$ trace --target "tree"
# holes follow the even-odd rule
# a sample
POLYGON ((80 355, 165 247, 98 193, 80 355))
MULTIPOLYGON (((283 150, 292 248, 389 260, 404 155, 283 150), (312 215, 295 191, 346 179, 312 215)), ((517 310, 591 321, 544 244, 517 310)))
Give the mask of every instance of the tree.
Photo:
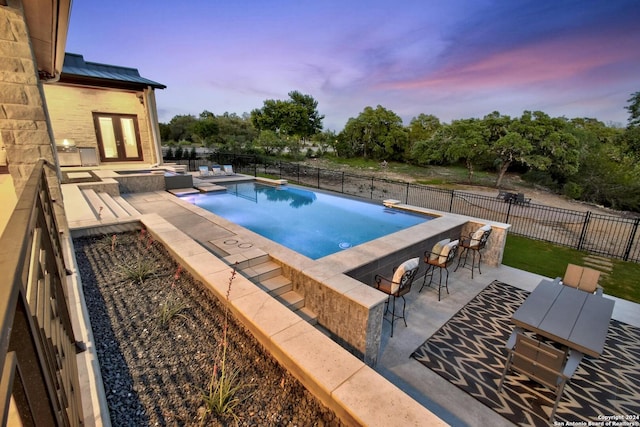
POLYGON ((215 115, 205 109, 200 115, 198 119, 191 126, 194 142, 197 142, 208 148, 212 147, 219 132, 218 125, 215 115))
POLYGON ((257 145, 265 154, 269 156, 276 155, 280 155, 286 147, 286 142, 275 132, 271 130, 262 130, 257 139, 257 145))
POLYGON ((510 129, 517 132, 532 145, 532 152, 526 159, 529 167, 548 173, 552 180, 560 186, 564 185, 568 177, 576 173, 579 167, 580 153, 580 145, 578 139, 573 135, 571 123, 566 118, 552 118, 540 111, 531 112, 526 110, 510 129))
POLYGON ((293 91, 288 94, 290 99, 286 101, 280 100, 265 100, 262 109, 254 109, 251 113, 251 121, 258 131, 266 130, 270 130, 282 135, 291 136, 296 135, 301 138, 306 139, 320 132, 322 128, 322 121, 325 117, 317 112, 317 101, 309 95, 305 95, 297 91, 293 91))
POLYGON ((238 116, 237 114, 225 112, 225 113, 216 117, 218 125, 218 133, 216 143, 227 150, 232 152, 251 151, 254 141, 258 134, 255 128, 252 124, 249 115, 238 116))
POLYGON ((498 176, 496 180, 496 187, 500 187, 503 179, 509 168, 515 163, 533 168, 546 170, 550 164, 550 159, 536 154, 534 148, 534 136, 540 133, 534 129, 529 115, 525 113, 522 118, 516 119, 511 119, 507 116, 501 116, 496 111, 490 115, 486 116, 484 120, 487 125, 487 130, 489 137, 490 152, 493 154, 498 171, 498 176))
POLYGON ((318 103, 314 98, 309 95, 305 95, 297 91, 293 91, 288 94, 291 100, 292 104, 296 107, 296 111, 299 112, 300 116, 295 122, 293 134, 294 133, 301 136, 306 139, 322 131, 324 115, 320 115, 317 109, 318 103))
POLYGON ((430 147, 430 142, 434 134, 443 127, 438 118, 433 115, 420 114, 419 116, 412 118, 408 127, 408 158, 419 163, 426 164, 430 162, 432 151, 434 147, 430 147))
POLYGON ((471 183, 473 179, 474 169, 474 165, 485 157, 489 150, 480 120, 476 119, 454 120, 445 132, 435 134, 440 138, 443 149, 442 153, 445 159, 452 162, 463 161, 468 171, 468 181, 471 183))
POLYGON ((507 132, 505 135, 498 139, 495 143, 491 145, 491 150, 494 154, 498 162, 498 176, 496 182, 496 187, 500 187, 505 174, 511 165, 517 161, 524 164, 528 164, 527 157, 531 152, 533 148, 531 143, 516 132, 507 132))
POLYGON ((193 126, 197 119, 192 115, 175 115, 171 120, 168 125, 170 130, 169 135, 169 140, 177 142, 182 141, 188 141, 193 142, 193 126))
POLYGON ((375 109, 367 106, 357 118, 350 118, 340 135, 341 145, 350 155, 378 159, 402 159, 408 146, 408 139, 407 132, 402 123, 402 119, 392 111, 378 105, 375 109))
POLYGON ((632 94, 630 98, 627 101, 628 105, 624 108, 628 110, 630 116, 628 120, 628 127, 635 127, 640 126, 640 91, 639 91, 632 94))
POLYGON ((412 144, 418 141, 425 141, 430 139, 436 131, 440 129, 443 126, 437 117, 433 115, 420 114, 419 116, 415 117, 410 121, 409 128, 409 142, 412 144))

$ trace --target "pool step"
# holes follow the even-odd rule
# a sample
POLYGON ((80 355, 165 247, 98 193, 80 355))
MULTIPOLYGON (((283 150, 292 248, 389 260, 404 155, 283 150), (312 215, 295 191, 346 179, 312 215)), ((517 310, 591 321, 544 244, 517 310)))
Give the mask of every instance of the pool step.
POLYGON ((245 277, 255 282, 260 283, 268 279, 281 275, 281 267, 276 263, 272 261, 265 261, 245 268, 239 269, 245 277))
POLYGON ((317 325, 317 315, 309 308, 305 306, 304 297, 293 290, 293 285, 290 279, 283 275, 281 266, 270 259, 268 255, 263 255, 258 257, 246 260, 236 264, 236 269, 247 278, 258 285, 277 300, 293 311, 310 324, 317 325))
POLYGON ((292 291, 293 288, 291 280, 286 277, 282 275, 279 275, 262 281, 261 280, 260 285, 268 291, 268 293, 274 296, 281 295, 287 292, 292 291))
POLYGON ((294 291, 289 291, 282 294, 275 296, 275 298, 288 308, 295 312, 297 310, 301 309, 304 305, 304 299, 301 295, 294 291))
POLYGON ((141 214, 120 196, 113 197, 107 193, 93 190, 95 189, 80 189, 83 195, 95 217, 98 220, 125 218, 136 215, 140 215, 141 214))

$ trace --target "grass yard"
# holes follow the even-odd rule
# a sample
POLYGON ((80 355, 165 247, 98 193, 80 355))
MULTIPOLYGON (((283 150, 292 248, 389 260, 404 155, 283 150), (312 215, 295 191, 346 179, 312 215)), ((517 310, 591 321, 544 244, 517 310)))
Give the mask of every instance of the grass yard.
MULTIPOLYGON (((503 264, 519 269, 546 276, 551 278, 563 276, 568 263, 585 266, 583 259, 587 253, 541 241, 534 240, 519 236, 509 235, 506 242, 503 264)), ((600 284, 607 294, 635 302, 640 304, 640 285, 637 280, 640 275, 640 264, 611 259, 613 266, 611 273, 601 275, 600 284)))

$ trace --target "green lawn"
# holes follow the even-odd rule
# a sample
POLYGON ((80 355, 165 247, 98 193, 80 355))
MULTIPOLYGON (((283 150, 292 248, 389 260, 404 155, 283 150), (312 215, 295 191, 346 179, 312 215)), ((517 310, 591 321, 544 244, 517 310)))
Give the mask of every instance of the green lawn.
MULTIPOLYGON (((503 260, 503 264, 519 269, 552 278, 563 277, 567 264, 584 265, 583 257, 588 253, 564 247, 554 245, 550 243, 534 240, 519 236, 509 235, 507 239, 503 260)), ((600 284, 607 294, 635 302, 640 304, 640 285, 638 279, 640 275, 640 264, 615 260, 611 260, 614 269, 608 274, 602 274, 600 284)))

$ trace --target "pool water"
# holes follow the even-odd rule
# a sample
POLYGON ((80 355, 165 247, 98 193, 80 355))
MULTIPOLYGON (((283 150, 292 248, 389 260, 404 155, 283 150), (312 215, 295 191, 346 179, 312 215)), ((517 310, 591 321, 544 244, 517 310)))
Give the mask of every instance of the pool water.
POLYGON ((312 259, 317 259, 325 256, 430 220, 432 217, 414 214, 387 208, 381 205, 290 186, 273 187, 252 182, 246 183, 226 184, 227 192, 184 196, 187 201, 285 246, 312 259))

